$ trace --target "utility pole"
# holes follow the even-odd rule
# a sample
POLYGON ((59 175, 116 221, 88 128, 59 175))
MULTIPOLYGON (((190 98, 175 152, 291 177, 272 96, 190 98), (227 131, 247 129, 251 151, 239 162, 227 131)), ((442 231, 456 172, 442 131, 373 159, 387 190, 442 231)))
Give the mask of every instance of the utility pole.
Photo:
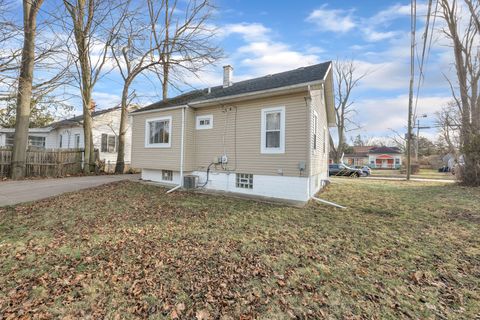
POLYGON ((415 52, 415 40, 416 18, 416 0, 411 0, 411 49, 410 72, 409 99, 408 110, 408 122, 407 145, 407 168, 406 172, 407 174, 406 179, 410 181, 411 171, 411 153, 412 133, 413 93, 414 80, 415 52))

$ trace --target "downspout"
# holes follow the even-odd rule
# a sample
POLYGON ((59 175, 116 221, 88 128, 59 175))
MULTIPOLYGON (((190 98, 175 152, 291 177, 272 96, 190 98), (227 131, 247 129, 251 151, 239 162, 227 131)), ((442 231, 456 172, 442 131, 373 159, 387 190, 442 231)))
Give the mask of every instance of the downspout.
POLYGON ((185 124, 185 109, 189 107, 187 106, 183 108, 182 109, 182 122, 181 137, 181 141, 180 160, 180 186, 183 187, 184 183, 183 179, 184 177, 184 144, 185 124))
POLYGON ((308 139, 307 158, 306 175, 307 173, 307 186, 308 198, 310 198, 311 194, 311 183, 310 179, 311 173, 311 152, 312 154, 311 146, 312 144, 310 140, 311 140, 311 128, 312 124, 311 122, 312 118, 311 101, 311 93, 310 89, 311 89, 310 85, 307 86, 308 92, 308 97, 305 97, 305 99, 307 110, 307 121, 308 125, 307 134, 308 139))
POLYGON ((182 122, 181 133, 180 154, 180 184, 169 190, 165 193, 169 193, 174 192, 174 191, 183 187, 184 183, 183 179, 184 175, 184 142, 185 122, 185 109, 189 107, 188 106, 184 106, 183 108, 182 106, 182 117, 181 124, 182 122))

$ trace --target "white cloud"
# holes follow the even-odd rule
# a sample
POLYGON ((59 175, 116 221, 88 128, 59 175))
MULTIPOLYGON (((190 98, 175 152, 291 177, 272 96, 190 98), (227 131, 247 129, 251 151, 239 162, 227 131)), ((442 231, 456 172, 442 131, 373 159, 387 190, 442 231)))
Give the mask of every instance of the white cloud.
POLYGON ((244 40, 248 42, 251 41, 262 41, 268 39, 268 35, 271 31, 270 29, 265 27, 262 23, 237 23, 235 24, 228 24, 219 29, 219 36, 223 38, 228 36, 232 34, 237 34, 241 35, 244 40))
POLYGON ((317 63, 319 62, 318 56, 311 54, 304 54, 301 52, 293 50, 287 45, 282 43, 264 42, 255 42, 238 49, 238 53, 248 57, 241 60, 241 65, 252 68, 254 73, 258 75, 265 75, 284 71, 293 69, 317 63))
POLYGON ((326 4, 310 13, 306 20, 316 25, 320 31, 330 31, 340 33, 344 33, 349 31, 354 28, 356 24, 352 17, 352 12, 339 9, 328 9, 326 4))
POLYGON ((97 106, 98 110, 103 109, 105 109, 113 107, 121 102, 121 97, 118 95, 110 93, 95 91, 94 91, 92 95, 93 100, 95 101, 97 106))
MULTIPOLYGON (((356 110, 358 111, 358 117, 357 121, 370 132, 374 135, 392 129, 401 131, 407 126, 408 94, 395 96, 391 98, 382 98, 366 99, 360 100, 355 103, 356 110)), ((417 113, 427 114, 432 122, 435 113, 442 106, 449 102, 451 98, 448 96, 428 96, 426 97, 420 97, 418 101, 417 113)))

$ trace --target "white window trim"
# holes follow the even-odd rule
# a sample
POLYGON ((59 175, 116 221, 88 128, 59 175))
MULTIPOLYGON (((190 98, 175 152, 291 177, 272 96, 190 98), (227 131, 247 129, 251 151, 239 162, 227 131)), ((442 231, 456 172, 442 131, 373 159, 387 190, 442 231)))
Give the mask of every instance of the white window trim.
POLYGON ((171 147, 172 137, 172 116, 165 116, 163 117, 149 118, 145 120, 145 148, 169 148, 171 147), (169 142, 167 143, 153 143, 153 144, 149 142, 149 123, 151 122, 160 121, 162 120, 169 120, 169 142))
POLYGON ((312 150, 312 154, 316 155, 318 152, 319 147, 318 140, 319 142, 318 132, 319 134, 318 126, 319 122, 318 113, 314 110, 313 109, 312 122, 312 126, 311 135, 312 141, 311 146, 312 150))
POLYGON ((261 111, 261 146, 260 150, 262 154, 281 154, 285 153, 285 106, 279 106, 277 107, 263 108, 261 111), (280 131, 280 146, 277 148, 268 148, 265 146, 266 142, 266 114, 272 112, 281 112, 280 131))
POLYGON ((200 115, 196 116, 196 130, 200 130, 211 129, 213 128, 213 115, 209 114, 211 115, 200 115), (208 125, 200 125, 200 121, 206 119, 210 120, 210 124, 208 125))

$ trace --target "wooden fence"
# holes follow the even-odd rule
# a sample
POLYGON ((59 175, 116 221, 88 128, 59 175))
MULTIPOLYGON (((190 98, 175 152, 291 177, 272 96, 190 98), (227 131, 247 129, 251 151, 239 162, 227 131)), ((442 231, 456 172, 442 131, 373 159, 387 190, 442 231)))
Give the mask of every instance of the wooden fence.
MULTIPOLYGON (((26 177, 59 177, 78 173, 82 172, 82 167, 83 149, 30 149, 27 151, 26 170, 26 177)), ((11 169, 12 149, 4 149, 0 149, 0 177, 8 177, 11 169)))

